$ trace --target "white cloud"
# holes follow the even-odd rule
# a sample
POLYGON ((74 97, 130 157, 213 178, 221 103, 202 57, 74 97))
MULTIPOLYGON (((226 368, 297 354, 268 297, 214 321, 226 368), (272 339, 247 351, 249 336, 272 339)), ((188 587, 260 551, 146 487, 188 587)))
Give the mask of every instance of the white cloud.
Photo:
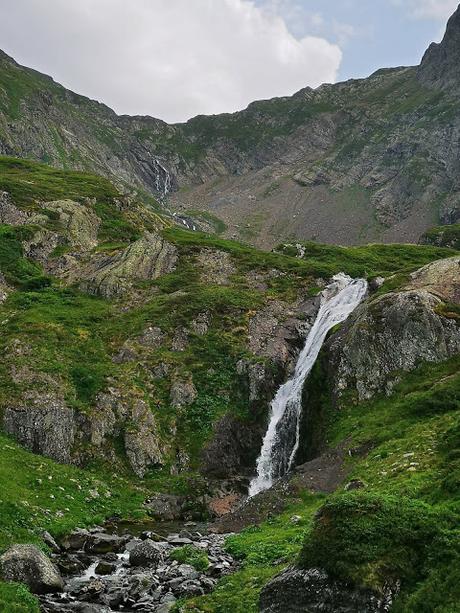
POLYGON ((119 112, 134 114, 149 114, 171 121, 179 121, 200 113, 217 113, 244 108, 252 100, 290 94, 307 85, 317 86, 323 82, 334 82, 343 56, 339 47, 318 36, 304 36, 298 39, 291 33, 285 20, 276 10, 258 7, 250 0, 104 0, 45 0, 2 0, 0 12, 0 44, 19 61, 48 73, 68 87, 109 104, 119 112))
POLYGON ((458 0, 392 0, 394 4, 407 7, 412 17, 419 19, 432 19, 444 21, 450 17, 458 7, 458 0))

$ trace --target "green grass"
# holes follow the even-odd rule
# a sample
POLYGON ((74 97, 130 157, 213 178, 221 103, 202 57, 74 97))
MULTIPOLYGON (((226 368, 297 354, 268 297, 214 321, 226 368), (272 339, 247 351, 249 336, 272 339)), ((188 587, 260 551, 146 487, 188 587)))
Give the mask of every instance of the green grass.
POLYGON ((310 531, 314 515, 323 500, 322 496, 312 496, 305 493, 303 503, 295 502, 286 512, 263 523, 259 526, 250 527, 227 539, 226 548, 241 564, 241 568, 231 575, 220 580, 215 590, 209 595, 189 600, 180 604, 179 610, 184 612, 205 613, 255 613, 259 611, 258 602, 262 587, 288 563, 294 560, 300 552, 305 535, 310 531), (299 515, 301 520, 290 521, 294 515, 299 515))
POLYGON ((39 613, 40 609, 38 599, 30 593, 24 585, 20 584, 6 583, 0 582, 0 613, 39 613))
POLYGON ((206 552, 192 545, 187 545, 185 546, 174 549, 170 555, 169 554, 170 559, 177 561, 182 564, 187 564, 193 566, 197 571, 204 572, 209 568, 209 560, 206 552))
POLYGON ((8 283, 19 287, 24 290, 33 289, 39 289, 50 284, 51 280, 43 274, 39 266, 24 258, 21 241, 30 238, 33 234, 31 229, 24 227, 14 228, 4 225, 0 225, 0 270, 8 283))
POLYGON ((450 247, 460 252, 460 225, 459 223, 446 226, 438 226, 427 231, 422 238, 423 243, 445 247, 450 247))
MULTIPOLYGON (((435 260, 453 256, 452 250, 440 247, 405 244, 397 244, 387 245, 373 244, 364 246, 346 247, 318 244, 311 242, 303 244, 305 248, 304 262, 312 267, 318 267, 325 266, 330 275, 342 271, 354 277, 360 277, 373 278, 379 276, 388 276, 396 273, 401 274, 411 272, 435 260)), ((276 250, 284 254, 293 256, 297 254, 296 246, 280 245, 276 250)))

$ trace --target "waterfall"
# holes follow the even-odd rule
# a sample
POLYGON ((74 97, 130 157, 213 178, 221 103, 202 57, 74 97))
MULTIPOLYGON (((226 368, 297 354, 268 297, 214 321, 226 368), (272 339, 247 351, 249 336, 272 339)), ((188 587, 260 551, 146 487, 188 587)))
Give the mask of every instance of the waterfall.
POLYGON ((160 194, 162 198, 165 198, 171 190, 171 176, 169 172, 160 162, 156 157, 154 160, 155 170, 156 170, 155 185, 156 191, 160 194))
POLYGON ((252 496, 270 487, 274 481, 285 474, 292 466, 299 447, 302 391, 304 383, 314 364, 328 332, 337 324, 345 321, 365 297, 367 290, 367 281, 360 279, 354 280, 341 272, 333 278, 333 282, 322 291, 321 298, 321 305, 314 324, 309 333, 302 351, 299 356, 293 376, 279 388, 271 404, 270 420, 257 463, 257 475, 250 484, 249 495, 252 496))

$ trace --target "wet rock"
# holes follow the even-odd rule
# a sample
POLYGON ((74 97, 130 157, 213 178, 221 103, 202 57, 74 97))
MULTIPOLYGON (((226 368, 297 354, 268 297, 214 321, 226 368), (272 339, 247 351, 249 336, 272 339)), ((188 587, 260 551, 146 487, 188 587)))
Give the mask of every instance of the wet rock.
POLYGON ((83 550, 87 541, 92 537, 89 531, 85 529, 77 529, 72 532, 64 537, 61 541, 62 549, 75 551, 79 550, 83 550))
POLYGON ((163 553, 163 549, 156 543, 148 539, 141 542, 132 549, 129 554, 129 561, 132 566, 148 567, 149 566, 157 566, 161 561, 163 553))
POLYGON ((6 581, 25 583, 33 593, 40 594, 53 593, 62 591, 64 586, 63 581, 59 572, 48 557, 36 547, 31 545, 14 545, 7 550, 0 558, 0 576, 6 581))
POLYGON ((85 544, 85 549, 88 553, 97 554, 102 554, 110 552, 119 552, 123 549, 127 539, 115 535, 104 533, 97 533, 92 535, 87 540, 85 544))
POLYGON ((183 499, 179 496, 164 494, 158 494, 145 501, 145 506, 149 515, 155 519, 162 521, 172 521, 180 519, 182 516, 182 509, 183 499))
POLYGON ((109 562, 102 560, 101 560, 95 568, 95 573, 98 575, 108 575, 112 574, 115 570, 117 566, 109 562))
POLYGON ((316 569, 303 570, 291 568, 276 577, 262 590, 259 609, 261 613, 335 613, 386 613, 390 610, 394 594, 394 590, 388 589, 383 596, 369 590, 360 589, 339 581, 332 580, 324 571, 316 569))
POLYGON ((50 533, 46 531, 45 530, 42 534, 42 538, 44 542, 50 549, 53 553, 58 553, 62 552, 60 547, 50 533))
POLYGON ((168 537, 168 543, 174 546, 179 547, 186 545, 194 544, 193 543, 193 541, 189 538, 179 537, 181 536, 176 535, 172 535, 168 537))

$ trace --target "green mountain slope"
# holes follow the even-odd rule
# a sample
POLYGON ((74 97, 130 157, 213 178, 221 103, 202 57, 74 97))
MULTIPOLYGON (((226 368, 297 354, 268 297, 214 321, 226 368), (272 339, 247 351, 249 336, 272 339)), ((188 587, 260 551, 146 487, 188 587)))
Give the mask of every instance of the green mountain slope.
MULTIPOLYGON (((392 319, 379 309, 410 284, 413 292, 437 291, 418 314, 427 325, 417 330, 412 346, 430 353, 432 341, 451 334, 451 354, 455 352, 457 312, 450 276, 457 253, 453 249, 422 245, 373 245, 350 248, 313 244, 280 246, 278 252, 266 252, 207 234, 177 229, 154 209, 120 193, 108 180, 85 173, 65 171, 29 161, 0 157, 0 346, 3 357, 0 367, 0 465, 0 548, 16 542, 40 542, 43 529, 57 536, 77 526, 93 525, 114 514, 141 519, 146 516, 145 498, 159 491, 182 497, 188 518, 208 517, 223 491, 239 497, 253 471, 265 429, 268 406, 277 388, 291 370, 318 307, 317 294, 331 276, 343 270, 354 276, 366 276, 378 290, 367 308, 376 322, 392 319), (442 274, 429 267, 414 275, 413 271, 431 263, 444 267, 442 274)), ((311 403, 319 412, 314 420, 325 444, 335 445, 346 439, 354 448, 371 443, 372 453, 350 460, 351 475, 364 481, 385 512, 393 513, 389 496, 401 495, 432 506, 434 515, 450 539, 457 495, 454 475, 447 472, 447 463, 456 460, 449 433, 458 413, 458 365, 455 358, 445 364, 426 367, 402 382, 394 397, 358 403, 352 389, 343 398, 340 411, 323 396, 338 383, 327 384, 322 370, 312 376, 311 403), (416 454, 417 471, 406 471, 405 453, 416 454), (424 452, 425 437, 435 452, 424 452)), ((262 586, 300 551, 305 531, 312 540, 322 538, 311 518, 325 498, 304 490, 285 503, 291 505, 280 518, 230 539, 227 547, 246 560, 240 573, 226 579, 214 594, 194 604, 201 611, 253 610, 262 586), (293 513, 303 517, 297 525, 289 521, 293 513)), ((444 561, 436 561, 409 577, 404 566, 398 577, 404 580, 404 598, 419 599, 413 581, 435 581, 444 561)), ((0 605, 9 610, 34 611, 32 601, 22 587, 0 585, 0 605)), ((349 560, 331 559, 345 575, 377 588, 381 576, 349 560)), ((328 504, 335 515, 351 505, 367 505, 369 501, 342 499, 340 491, 328 504)), ((380 569, 380 557, 388 551, 378 548, 369 563, 380 569)), ((391 544, 388 565, 392 568, 394 552, 391 544)), ((358 332, 370 325, 357 323, 358 332)), ((410 316, 401 308, 399 318, 410 316)))

